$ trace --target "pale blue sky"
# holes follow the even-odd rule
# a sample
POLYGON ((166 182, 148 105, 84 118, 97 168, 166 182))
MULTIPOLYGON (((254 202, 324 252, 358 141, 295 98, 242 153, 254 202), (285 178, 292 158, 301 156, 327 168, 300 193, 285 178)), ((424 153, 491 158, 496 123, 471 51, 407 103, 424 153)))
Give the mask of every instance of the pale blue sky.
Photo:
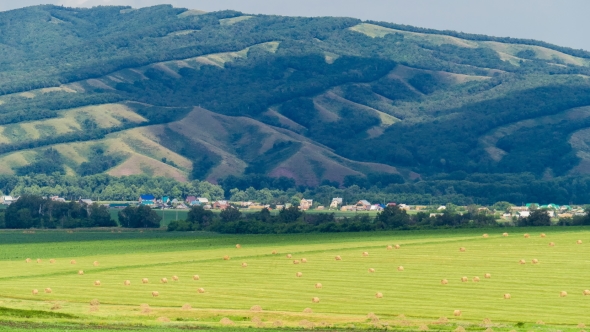
POLYGON ((249 13, 255 13, 300 16, 346 16, 369 20, 385 21, 437 29, 444 29, 500 36, 537 39, 559 45, 590 50, 590 38, 587 33, 590 29, 590 20, 586 17, 590 11, 590 1, 586 0, 207 0, 0 0, 0 11, 44 3, 51 3, 76 7, 82 6, 89 7, 99 5, 130 5, 134 7, 142 7, 165 3, 180 7, 210 11, 226 9, 233 9, 249 13))

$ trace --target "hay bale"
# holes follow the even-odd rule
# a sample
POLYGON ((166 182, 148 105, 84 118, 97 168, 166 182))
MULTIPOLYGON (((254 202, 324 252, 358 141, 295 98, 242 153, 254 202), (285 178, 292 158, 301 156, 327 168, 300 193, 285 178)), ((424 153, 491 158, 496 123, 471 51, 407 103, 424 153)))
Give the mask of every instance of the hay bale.
POLYGON ((322 288, 322 284, 320 283, 316 283, 315 286, 316 289, 321 289, 322 288))
POLYGON ((579 245, 583 243, 583 241, 581 240, 577 240, 576 244, 577 243, 579 245))
POLYGON ((402 247, 398 244, 397 244, 393 247, 396 249, 400 249, 402 247))
POLYGON ((225 317, 220 320, 221 325, 226 326, 232 326, 236 324, 233 321, 226 317, 225 317))
POLYGON ((466 248, 462 247, 460 247, 459 250, 461 252, 465 252, 466 250, 466 248))
POLYGON ((583 293, 584 296, 590 296, 590 290, 584 290, 583 293))
POLYGON ((320 301, 321 300, 317 297, 313 297, 312 299, 312 303, 319 303, 320 301))
POLYGON ((535 323, 538 325, 545 325, 545 323, 541 320, 540 320, 535 323))
POLYGON ((362 253, 363 257, 368 257, 369 255, 369 253, 368 252, 364 252, 362 253))
POLYGON ((197 289, 198 293, 202 293, 200 294, 205 293, 205 289, 204 288, 199 288, 198 291, 197 289))
POLYGON ((341 256, 337 255, 336 257, 335 255, 335 260, 337 261, 341 261, 342 260, 341 256))
POLYGON ((51 310, 57 310, 62 309, 62 307, 60 303, 55 303, 51 308, 51 310))
POLYGON ((490 279, 491 278, 491 274, 490 273, 486 273, 484 277, 487 279, 490 279))
POLYGON ((241 267, 245 268, 249 265, 245 262, 243 262, 241 265, 241 267))
POLYGON ((313 313, 313 310, 310 308, 305 308, 303 311, 303 313, 313 313))
POLYGON ((37 289, 33 289, 32 292, 33 295, 38 295, 38 293, 39 293, 37 289))
POLYGON ((448 284, 448 280, 446 279, 442 279, 441 282, 442 285, 447 285, 448 284))
POLYGON ((83 270, 79 270, 78 273, 78 275, 84 275, 84 271, 83 270))
POLYGON ((149 282, 148 278, 142 278, 142 283, 145 284, 149 283, 149 282))
POLYGON ((369 268, 368 271, 370 273, 374 273, 375 271, 375 269, 373 268, 369 268))
POLYGON ((96 306, 100 305, 100 303, 98 299, 94 299, 90 301, 90 305, 92 306, 96 306))
POLYGON ((152 291, 152 296, 154 297, 158 297, 159 296, 159 292, 157 291, 152 291))
POLYGON ((272 255, 276 255, 277 253, 276 249, 275 251, 274 249, 272 252, 272 255))
POLYGON ((387 245, 386 249, 388 250, 392 250, 393 248, 393 246, 391 245, 387 245))
POLYGON ((76 260, 71 260, 70 263, 71 264, 73 265, 77 263, 76 260))
POLYGON ((418 331, 428 331, 429 329, 429 327, 427 325, 423 324, 418 328, 418 331))
POLYGON ((41 263, 43 261, 41 259, 37 259, 36 261, 37 263, 41 263))
POLYGON ((445 324, 449 322, 447 321, 449 321, 447 317, 441 317, 436 321, 440 324, 445 324))
POLYGON ((509 234, 505 232, 505 233, 502 234, 503 237, 508 237, 509 235, 509 234))
POLYGON ((99 266, 99 262, 98 261, 94 261, 93 264, 95 266, 99 266))
POLYGON ((402 266, 398 266, 397 270, 400 271, 404 271, 404 267, 402 266))
POLYGON ((168 283, 168 279, 166 278, 161 278, 161 283, 165 283, 164 284, 168 283))
POLYGON ((532 262, 532 264, 538 264, 539 262, 539 260, 537 259, 533 259, 532 262))
POLYGON ((303 276, 302 272, 297 272, 296 275, 296 277, 302 277, 303 276))
POLYGON ((292 254, 288 254, 285 256, 289 259, 293 258, 292 257, 292 254))
POLYGON ((549 245, 549 246, 554 247, 555 245, 555 243, 554 242, 550 242, 549 245))
POLYGON ((383 298, 383 294, 381 292, 377 292, 375 295, 376 298, 383 298))
POLYGON ((568 295, 569 294, 565 291, 561 291, 560 293, 560 297, 567 297, 568 295))
POLYGON ((508 293, 507 293, 503 295, 504 299, 511 299, 511 295, 508 293))
POLYGON ((468 278, 466 277, 462 277, 461 280, 463 282, 467 282, 468 280, 468 278))
POLYGON ((44 291, 45 293, 50 294, 52 293, 52 289, 50 288, 46 288, 44 291))
POLYGON ((178 281, 179 279, 179 277, 175 275, 172 277, 173 282, 174 281, 178 281))
POLYGON ((236 244, 236 246, 234 246, 238 249, 241 249, 241 245, 240 244, 236 244))
POLYGON ((315 327, 314 323, 311 322, 306 320, 303 320, 299 322, 299 326, 304 328, 307 329, 313 329, 315 327))
POLYGON ((225 255, 223 258, 223 260, 227 260, 225 261, 230 260, 230 257, 227 255, 225 255))
POLYGON ((130 280, 125 280, 124 283, 125 286, 130 286, 131 284, 130 280))
POLYGON ((486 326, 491 325, 492 323, 491 319, 487 318, 485 318, 482 322, 483 325, 486 326))
POLYGON ((256 312, 260 312, 262 311, 262 307, 258 305, 255 305, 251 307, 250 310, 251 311, 256 312))
POLYGON ((193 280, 200 280, 200 276, 198 275, 193 275, 193 280))
POLYGON ((156 320, 156 321, 161 322, 170 322, 171 320, 167 317, 158 317, 156 320))
POLYGON ((55 259, 51 259, 49 260, 50 264, 51 264, 55 263, 56 260, 55 259))
POLYGON ((141 304, 140 307, 141 312, 145 314, 147 314, 151 313, 151 309, 149 305, 147 304, 141 304))
POLYGON ((371 321, 376 321, 374 320, 378 321, 379 319, 379 317, 373 313, 371 312, 367 314, 367 318, 373 320, 371 321))
POLYGON ((466 332, 466 329, 462 326, 457 327, 454 331, 455 332, 466 332))
POLYGON ((482 238, 489 238, 489 236, 490 235, 486 234, 481 235, 484 237, 482 238))
POLYGON ((579 323, 577 326, 577 328, 584 328, 587 326, 583 323, 579 323))
POLYGON ((100 286, 101 284, 102 283, 98 280, 97 280, 95 281, 94 282, 94 286, 100 286))
POLYGON ((545 233, 541 233, 540 236, 541 238, 545 238, 546 236, 546 234, 545 233))
POLYGON ((283 322, 279 320, 273 322, 273 327, 277 327, 279 328, 284 326, 283 322))
POLYGON ((30 257, 29 259, 28 257, 25 261, 26 263, 30 263, 31 261, 30 257))
POLYGON ((526 233, 524 234, 524 238, 530 238, 530 234, 526 233))
POLYGON ((187 303, 188 304, 184 304, 181 308, 181 310, 191 310, 192 308, 192 306, 191 305, 187 303))
POLYGON ((293 264, 298 265, 296 264, 300 264, 300 261, 298 260, 293 260, 293 264))
POLYGON ((461 310, 454 310, 453 315, 457 317, 461 316, 462 314, 461 310))
POLYGON ((476 277, 473 278, 473 282, 480 282, 480 278, 476 276, 476 277))
POLYGON ((523 265, 527 263, 526 262, 524 259, 520 259, 522 260, 519 260, 519 264, 523 265))
POLYGON ((301 261, 301 263, 307 263, 307 259, 306 258, 302 258, 301 261))

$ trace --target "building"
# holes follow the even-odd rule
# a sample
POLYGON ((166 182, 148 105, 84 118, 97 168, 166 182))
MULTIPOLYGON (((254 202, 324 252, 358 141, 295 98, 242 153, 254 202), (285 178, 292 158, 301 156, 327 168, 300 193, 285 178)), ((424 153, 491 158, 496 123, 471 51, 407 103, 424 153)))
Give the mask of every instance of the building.
POLYGON ((341 198, 333 198, 329 208, 332 209, 338 209, 338 207, 342 205, 343 199, 341 198))
POLYGON ((311 209, 313 205, 313 200, 302 199, 300 202, 300 206, 299 208, 304 211, 307 210, 311 209))
POLYGON ((185 202, 189 204, 189 206, 191 202, 197 201, 197 197, 193 196, 187 196, 185 200, 185 202))
POLYGON ((371 207, 371 203, 366 200, 361 200, 357 202, 355 206, 357 211, 365 211, 370 210, 371 207))
POLYGON ((13 196, 0 196, 0 204, 10 205, 11 204, 17 200, 12 197, 13 196))
POLYGON ((79 201, 78 201, 80 204, 87 205, 89 206, 93 204, 93 201, 90 199, 79 199, 79 201))
POLYGON ((224 200, 220 200, 213 203, 212 207, 213 209, 217 209, 221 210, 225 209, 229 207, 229 202, 224 200))
POLYGON ((199 197, 195 199, 201 204, 204 205, 209 204, 209 200, 207 198, 199 197))
POLYGON ((139 202, 140 205, 152 206, 155 205, 156 201, 154 196, 150 194, 143 194, 145 195, 140 195, 139 202))
POLYGON ((526 218, 530 216, 530 211, 521 211, 517 212, 517 214, 518 218, 526 218))

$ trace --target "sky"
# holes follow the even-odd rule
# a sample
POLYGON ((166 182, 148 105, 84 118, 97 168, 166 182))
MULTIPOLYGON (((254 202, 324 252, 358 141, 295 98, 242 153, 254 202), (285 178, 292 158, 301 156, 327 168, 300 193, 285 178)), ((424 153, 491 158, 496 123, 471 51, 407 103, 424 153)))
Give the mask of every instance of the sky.
POLYGON ((580 49, 590 50, 590 38, 587 33, 590 29, 590 20, 586 18, 590 10, 590 1, 586 0, 17 0, 0 0, 0 11, 14 9, 25 6, 49 3, 73 7, 90 7, 100 5, 128 5, 136 8, 166 3, 179 7, 209 11, 231 9, 254 14, 270 14, 294 16, 345 16, 369 20, 384 21, 443 30, 451 30, 504 37, 536 39, 559 45, 580 49))

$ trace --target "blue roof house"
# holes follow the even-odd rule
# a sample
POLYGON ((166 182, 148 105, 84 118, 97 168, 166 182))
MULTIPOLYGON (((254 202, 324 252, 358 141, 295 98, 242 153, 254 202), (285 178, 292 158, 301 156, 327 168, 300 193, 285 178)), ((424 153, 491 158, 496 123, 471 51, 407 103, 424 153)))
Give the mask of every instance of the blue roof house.
POLYGON ((147 206, 155 205, 155 198, 154 196, 150 194, 145 194, 147 195, 140 195, 139 202, 140 205, 149 205, 147 206))

